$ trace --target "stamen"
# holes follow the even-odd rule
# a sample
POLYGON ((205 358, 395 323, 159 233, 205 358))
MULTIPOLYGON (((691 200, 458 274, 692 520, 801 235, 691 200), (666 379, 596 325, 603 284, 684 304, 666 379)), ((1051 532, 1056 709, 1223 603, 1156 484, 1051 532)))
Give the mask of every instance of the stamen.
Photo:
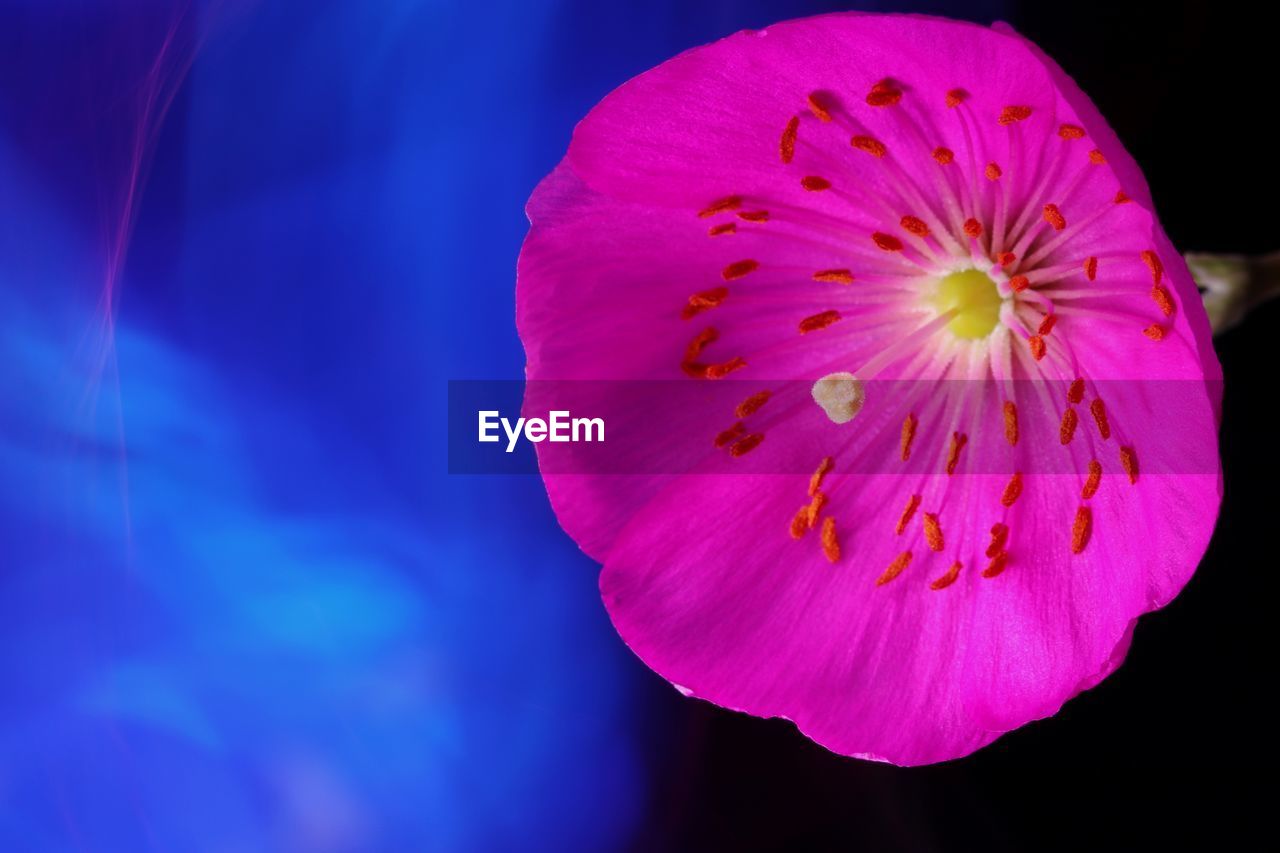
POLYGON ((829 326, 841 319, 841 315, 839 311, 834 309, 830 309, 805 318, 799 322, 798 327, 800 334, 806 334, 810 332, 820 330, 829 326))
POLYGON ((1082 402, 1085 390, 1085 381, 1081 378, 1076 378, 1069 386, 1067 392, 1067 399, 1069 403, 1078 404, 1082 402))
POLYGON ((967 435, 954 431, 948 451, 946 463, 946 472, 949 476, 953 475, 958 464, 961 451, 968 441, 967 435))
POLYGON ((817 192, 824 191, 830 188, 832 185, 830 181, 819 176, 807 176, 801 179, 801 185, 806 191, 817 192))
POLYGON ((793 517, 789 527, 790 536, 795 539, 800 539, 809 528, 808 519, 808 505, 804 505, 799 508, 793 517))
POLYGON ((1089 152, 1089 159, 1092 164, 1097 165, 1103 165, 1107 160, 1100 150, 1094 149, 1089 152))
POLYGON ((1136 483, 1139 475, 1138 462, 1135 450, 1130 447, 1120 447, 1120 459, 1122 467, 1131 485, 1136 483))
POLYGON ((900 224, 903 229, 922 238, 928 236, 930 232, 926 223, 922 220, 914 216, 906 215, 902 217, 900 224))
POLYGON ((981 223, 976 218, 968 218, 963 224, 963 230, 966 235, 972 238, 976 238, 980 237, 983 231, 981 223))
POLYGON ((1113 204, 1120 205, 1129 203, 1133 200, 1122 190, 1118 190, 1113 200, 1113 204))
POLYGON ((1153 341, 1161 341, 1165 335, 1165 329, 1157 323, 1149 326, 1143 329, 1143 334, 1153 341))
POLYGON ((930 583, 930 588, 934 590, 940 590, 945 588, 952 584, 957 578, 962 568, 962 564, 958 561, 952 564, 947 573, 940 577, 930 583))
POLYGON ((1010 446, 1016 446, 1019 438, 1019 429, 1016 404, 1011 400, 1004 402, 1003 406, 1004 424, 1005 436, 1010 446))
POLYGON ((1022 121, 1028 118, 1032 115, 1033 111, 1031 107, 1023 105, 1012 105, 1003 108, 998 118, 999 125, 1007 125, 1022 121))
POLYGON ((1143 262, 1149 269, 1152 275, 1153 286, 1160 284, 1163 273, 1163 266, 1161 261, 1154 251, 1150 250, 1143 250, 1140 255, 1143 262))
POLYGON ((730 455, 734 457, 741 457, 755 448, 764 440, 765 436, 761 433, 753 433, 742 438, 731 445, 729 449, 730 455))
POLYGON ((827 282, 833 282, 843 284, 850 284, 854 281, 854 277, 850 270, 846 269, 828 269, 815 272, 812 277, 814 281, 827 282))
POLYGON ((682 318, 688 320, 702 312, 717 307, 729 295, 728 287, 721 286, 690 295, 687 305, 682 309, 682 318))
POLYGON ((1100 437, 1104 440, 1110 439, 1110 429, 1105 404, 1101 398, 1096 398, 1090 405, 1090 411, 1093 416, 1099 431, 1100 437))
POLYGON ((1057 205, 1051 203, 1045 205, 1043 209, 1043 219, 1058 231, 1065 229, 1067 223, 1057 205))
POLYGON ((724 430, 715 436, 713 443, 716 448, 722 448, 732 443, 745 434, 745 425, 740 421, 729 428, 724 430))
POLYGON ((887 79, 874 85, 866 98, 867 104, 873 107, 887 107, 898 103, 902 97, 903 92, 887 79))
POLYGON ((913 554, 909 551, 904 551, 896 557, 889 565, 881 576, 876 580, 876 585, 880 586, 888 583, 894 579, 905 570, 911 561, 913 554))
POLYGON ((1040 336, 1047 336, 1052 330, 1057 323, 1057 314, 1047 314, 1041 322, 1037 331, 1040 336))
POLYGON ((1001 504, 1007 508, 1012 507, 1022 492, 1023 486, 1020 473, 1014 473, 1011 477, 1004 490, 1001 497, 1001 504))
POLYGON ((1086 506, 1082 506, 1078 509, 1072 525, 1071 538, 1071 551, 1077 555, 1083 551, 1089 540, 1091 533, 1091 510, 1086 506))
POLYGON ((717 329, 713 327, 709 327, 696 334, 686 349, 684 360, 685 363, 692 363, 700 354, 705 347, 716 341, 719 337, 719 333, 717 329))
POLYGON ((1090 256, 1084 261, 1084 271, 1088 280, 1092 281, 1096 280, 1098 261, 1097 257, 1090 256))
POLYGON ((799 116, 793 116, 788 122, 783 131, 780 142, 780 153, 781 161, 785 164, 791 163, 794 157, 795 149, 800 121, 799 116))
POLYGON ((872 239, 877 246, 884 251, 895 252, 899 252, 903 250, 903 244, 897 237, 881 232, 876 232, 872 234, 872 239))
POLYGON ((1011 251, 1005 251, 998 254, 996 259, 998 264, 1002 267, 1006 267, 1012 264, 1017 259, 1017 255, 1011 251))
POLYGON ((832 457, 824 457, 815 471, 811 476, 808 488, 808 494, 812 497, 818 493, 822 482, 825 477, 834 467, 834 461, 832 457))
POLYGON ((930 549, 936 552, 944 550, 944 540, 939 520, 937 515, 933 513, 923 513, 923 524, 926 541, 930 549))
POLYGON ((1030 285, 1029 278, 1025 275, 1015 275, 1009 280, 1010 288, 1015 292, 1021 292, 1027 290, 1030 285))
POLYGON ((1060 428, 1060 443, 1065 446, 1072 441, 1078 422, 1078 416, 1074 408, 1068 407, 1064 413, 1060 428))
POLYGON ((932 156, 940 165, 947 165, 953 162, 954 158, 954 152, 948 148, 942 147, 937 147, 933 152, 932 156))
POLYGON ((806 507, 807 517, 806 515, 807 523, 810 528, 816 526, 821 512, 828 502, 828 496, 819 490, 812 495, 810 503, 806 507))
POLYGON ((1005 546, 1008 538, 1009 529, 1007 525, 1003 523, 997 522, 992 527, 990 531, 991 537, 991 541, 985 553, 987 557, 994 557, 1005 550, 1005 546))
POLYGON ((916 510, 919 506, 922 499, 920 495, 911 495, 901 514, 895 529, 896 535, 902 535, 905 531, 916 510))
POLYGON ((822 122, 830 122, 832 117, 827 107, 821 101, 819 92, 812 92, 807 99, 807 103, 812 113, 822 122))
POLYGON ((709 227, 708 235, 713 237, 725 234, 732 234, 736 232, 737 228, 736 223, 728 222, 709 227))
POLYGON ((1059 129, 1058 133, 1061 138, 1065 140, 1071 140, 1083 138, 1085 135, 1085 130, 1077 125, 1067 124, 1062 124, 1059 129))
POLYGON ((1168 289, 1160 285, 1155 285, 1152 289, 1150 295, 1164 316, 1168 317, 1172 315, 1174 311, 1174 304, 1168 289))
POLYGON ((821 544, 822 550, 828 561, 834 564, 839 560, 841 551, 836 532, 835 520, 832 516, 824 519, 821 531, 821 544))
POLYGON ((1082 499, 1088 500, 1094 496, 1099 488, 1102 474, 1102 468, 1100 463, 1096 460, 1091 460, 1088 465, 1088 475, 1081 494, 1082 499))
POLYGON ((1031 354, 1036 361, 1043 359, 1046 353, 1046 346, 1043 337, 1037 335, 1029 337, 1028 342, 1031 354))
POLYGON ((710 379, 719 379, 748 365, 746 361, 742 356, 737 356, 727 361, 707 366, 704 373, 705 378, 710 379))
POLYGON ((722 198, 712 203, 697 214, 701 218, 707 218, 719 213, 736 209, 741 206, 742 202, 741 196, 735 195, 730 195, 722 198))
POLYGON ((741 211, 737 213, 738 218, 751 222, 767 222, 769 218, 769 214, 767 210, 759 210, 757 211, 741 211))
POLYGON ((993 578, 999 575, 1005 570, 1008 560, 1008 556, 1007 552, 1000 552, 991 559, 987 567, 982 573, 982 577, 987 578, 993 578))
POLYGON ((949 108, 954 108, 960 105, 969 97, 969 93, 965 90, 961 88, 953 88, 946 93, 946 106, 949 108))
POLYGON ((753 259, 745 259, 728 264, 722 271, 722 277, 726 280, 734 280, 745 276, 759 268, 759 262, 753 259))
POLYGON ((987 179, 991 181, 996 181, 1002 176, 1002 172, 999 166, 995 162, 991 162, 985 167, 984 174, 987 179))
POLYGON ((904 462, 909 460, 911 448, 916 432, 918 421, 914 414, 908 414, 904 420, 901 432, 901 458, 904 462))
POLYGON ((735 410, 735 416, 741 419, 745 418, 759 410, 771 397, 771 391, 766 389, 758 392, 748 397, 739 404, 735 410))
POLYGON ((884 144, 870 136, 862 135, 856 135, 851 138, 851 143, 853 147, 866 152, 875 157, 880 158, 884 156, 887 150, 884 144))

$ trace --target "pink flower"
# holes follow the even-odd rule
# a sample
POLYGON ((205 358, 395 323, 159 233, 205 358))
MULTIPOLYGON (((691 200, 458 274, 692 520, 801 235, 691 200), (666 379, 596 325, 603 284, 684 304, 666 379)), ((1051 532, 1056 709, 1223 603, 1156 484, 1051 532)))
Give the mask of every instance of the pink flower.
MULTIPOLYGON (((1220 373, 1195 283, 1158 224, 1143 175, 1089 100, 1055 64, 1013 31, 921 17, 845 14, 788 22, 686 52, 616 89, 577 127, 567 155, 530 200, 531 230, 519 261, 518 320, 531 380, 658 380, 731 389, 739 405, 674 392, 643 397, 644 408, 668 432, 638 451, 655 461, 638 474, 543 473, 558 519, 587 553, 602 561, 601 592, 618 632, 647 664, 686 693, 755 715, 790 718, 810 737, 838 753, 913 765, 961 757, 1025 722, 1047 716, 1121 664, 1137 617, 1170 601, 1191 576, 1214 526, 1221 491, 1216 445, 1220 373)), ((615 383, 593 383, 599 406, 624 418, 629 406, 615 383)))

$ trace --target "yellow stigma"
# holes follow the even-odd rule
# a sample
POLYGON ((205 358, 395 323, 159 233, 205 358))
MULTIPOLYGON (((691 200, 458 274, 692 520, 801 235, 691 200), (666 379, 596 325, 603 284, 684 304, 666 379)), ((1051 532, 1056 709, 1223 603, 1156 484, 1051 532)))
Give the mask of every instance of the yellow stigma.
POLYGON ((958 338, 979 339, 988 336, 997 324, 1002 301, 994 282, 987 274, 975 269, 970 269, 949 274, 940 280, 934 298, 935 305, 940 312, 957 311, 947 327, 958 338))

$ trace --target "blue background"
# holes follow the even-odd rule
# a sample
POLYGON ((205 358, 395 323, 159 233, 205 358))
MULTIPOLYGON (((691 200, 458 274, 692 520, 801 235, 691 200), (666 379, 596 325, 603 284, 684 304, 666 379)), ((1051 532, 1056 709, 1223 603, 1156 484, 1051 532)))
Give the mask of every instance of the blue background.
MULTIPOLYGON (((444 440, 447 380, 519 378, 524 358, 514 328, 513 283, 528 193, 562 156, 574 123, 611 88, 679 51, 745 27, 840 7, 822 2, 426 2, 0 0, 0 850, 358 850, 619 849, 652 829, 656 790, 682 777, 674 694, 629 655, 612 631, 596 594, 596 568, 558 528, 536 477, 450 477, 444 440)), ((1007 14, 1004 2, 914 5, 984 22, 1007 14)), ((786 756, 811 747, 786 729, 786 756)))

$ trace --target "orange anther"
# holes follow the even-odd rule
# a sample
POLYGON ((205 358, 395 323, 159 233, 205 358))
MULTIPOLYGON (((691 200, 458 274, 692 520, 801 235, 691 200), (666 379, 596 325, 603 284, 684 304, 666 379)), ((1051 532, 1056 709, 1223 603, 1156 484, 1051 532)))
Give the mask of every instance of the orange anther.
POLYGON ((1077 378, 1070 383, 1067 392, 1067 399, 1069 403, 1078 404, 1082 402, 1085 391, 1085 381, 1081 378, 1077 378))
POLYGON ((745 418, 759 410, 771 397, 771 391, 766 389, 751 395, 741 402, 735 409, 735 416, 739 418, 745 418))
POLYGON ((799 508, 793 517, 789 527, 789 531, 792 538, 798 539, 802 538, 805 533, 809 528, 808 519, 808 505, 804 505, 799 508))
POLYGON ((742 356, 737 356, 729 360, 721 363, 709 365, 705 368, 704 375, 706 379, 719 379, 748 365, 746 361, 742 356))
POLYGON ((954 474, 959 461, 961 451, 968 441, 967 435, 958 432, 954 432, 949 446, 946 463, 946 472, 949 476, 954 474))
POLYGON ((1093 416, 1099 431, 1100 437, 1104 440, 1108 440, 1111 434, 1105 404, 1101 398, 1096 398, 1090 405, 1090 411, 1093 416))
POLYGON ((1003 108, 998 118, 998 123, 1002 125, 1007 125, 1022 121, 1028 118, 1032 115, 1033 111, 1031 107, 1023 105, 1011 105, 1003 108))
POLYGON ((1139 476, 1138 461, 1136 453, 1132 447, 1121 447, 1119 452, 1121 465, 1130 483, 1135 484, 1139 476))
POLYGON ((759 262, 753 259, 745 259, 728 264, 722 271, 722 277, 726 280, 733 280, 746 276, 760 267, 759 262))
POLYGON ((1122 190, 1118 190, 1113 200, 1113 203, 1119 205, 1129 203, 1133 200, 1122 190))
POLYGON ((682 318, 688 320, 702 312, 717 307, 729 295, 728 287, 721 286, 691 295, 682 310, 682 318))
POLYGON ((724 430, 716 435, 713 441, 714 447, 721 448, 727 446, 745 434, 745 425, 740 421, 729 428, 724 430))
POLYGON ((823 122, 830 122, 832 119, 828 106, 823 102, 827 99, 818 92, 813 92, 807 98, 807 103, 810 110, 816 118, 823 122))
POLYGON ((1153 285, 1160 284, 1164 271, 1162 263, 1156 253, 1151 250, 1145 250, 1140 253, 1141 260, 1151 272, 1153 285))
POLYGON ((1046 345, 1043 337, 1037 335, 1029 337, 1028 342, 1030 351, 1033 357, 1037 361, 1043 359, 1046 353, 1046 345))
POLYGON ((801 179, 801 185, 805 190, 813 192, 825 191, 832 186, 831 181, 819 176, 807 176, 801 179))
POLYGON ((909 215, 902 216, 900 223, 903 229, 920 237, 927 237, 930 232, 926 223, 917 217, 909 215))
POLYGON ((1080 506, 1077 511, 1072 525, 1071 536, 1071 549, 1073 553, 1078 554, 1082 552, 1090 539, 1092 523, 1091 510, 1086 506, 1080 506))
POLYGON ((1005 550, 1005 546, 1007 542, 1009 530, 1008 525, 998 522, 992 526, 990 533, 991 535, 991 541, 985 553, 987 557, 993 557, 1005 550))
POLYGON ((873 107, 887 107, 898 103, 902 97, 903 92, 889 80, 884 80, 874 85, 866 98, 867 104, 873 107))
POLYGON ((1106 163, 1106 158, 1100 150, 1096 149, 1090 151, 1088 156, 1091 163, 1095 165, 1100 165, 1106 163))
POLYGON ((735 195, 731 195, 722 198, 712 203, 698 213, 699 218, 707 218, 719 213, 736 209, 741 206, 742 202, 741 196, 735 195))
POLYGON ((1085 130, 1080 126, 1069 124, 1062 124, 1059 129, 1058 133, 1061 138, 1065 140, 1073 140, 1085 137, 1085 130))
POLYGON ((829 326, 841 319, 841 315, 838 310, 830 309, 805 318, 799 322, 798 327, 800 334, 806 334, 810 332, 820 330, 829 326))
POLYGON ((1019 429, 1017 412, 1017 408, 1014 402, 1010 400, 1004 402, 1003 406, 1004 426, 1005 436, 1008 442, 1012 446, 1016 446, 1019 438, 1019 429))
POLYGON ((846 269, 827 269, 815 272, 812 276, 813 280, 824 282, 833 282, 843 284, 849 284, 854 281, 854 277, 850 270, 846 269))
POLYGON ((737 229, 736 223, 728 222, 712 226, 708 230, 708 235, 713 237, 722 235, 735 233, 737 229))
POLYGON ((1011 477, 1001 495, 1001 504, 1007 508, 1012 506, 1021 494, 1023 487, 1020 473, 1014 473, 1011 477))
POLYGON ((912 555, 910 551, 904 551, 897 556, 889 565, 881 576, 876 581, 877 586, 883 585, 891 581, 904 571, 911 561, 912 555))
POLYGON ((901 438, 900 442, 901 450, 901 458, 903 462, 908 461, 910 455, 912 442, 915 436, 918 423, 917 418, 912 414, 908 414, 904 420, 901 432, 901 438))
POLYGON ((947 165, 953 162, 954 158, 954 152, 948 148, 942 147, 937 147, 933 152, 932 156, 940 165, 947 165))
POLYGON ((909 498, 901 514, 895 529, 896 535, 902 535, 905 531, 910 521, 921 502, 921 495, 912 495, 909 498))
POLYGON ((785 127, 780 140, 780 153, 781 161, 785 164, 791 163, 794 157, 800 121, 799 116, 792 116, 785 127))
POLYGON ((1029 288, 1030 284, 1028 277, 1025 275, 1015 275, 1009 280, 1010 288, 1015 292, 1022 292, 1029 288))
POLYGON ((737 213, 738 218, 750 222, 767 222, 769 219, 769 214, 767 210, 756 210, 754 211, 741 211, 737 213))
POLYGON ((877 247, 885 251, 894 252, 902 251, 904 245, 898 237, 881 232, 876 232, 871 235, 873 241, 877 247))
POLYGON ((1164 316, 1168 317, 1172 315, 1174 311, 1174 304, 1170 293, 1167 288, 1160 285, 1154 285, 1151 291, 1150 296, 1164 316))
POLYGON ((1059 209, 1057 205, 1051 203, 1045 205, 1043 209, 1043 218, 1048 223, 1056 230, 1061 231, 1066 227, 1066 221, 1059 209))
POLYGON ((887 150, 884 144, 872 137, 864 135, 856 135, 851 138, 851 143, 853 147, 868 153, 878 158, 883 157, 887 150))
POLYGON ((997 163, 992 162, 987 164, 984 170, 984 174, 987 179, 991 181, 997 181, 1002 175, 1002 171, 997 163))
POLYGON ((953 88, 946 93, 945 103, 948 108, 955 108, 965 101, 970 96, 966 90, 959 88, 953 88))
POLYGON ((1078 422, 1078 414, 1074 408, 1069 407, 1065 410, 1060 427, 1060 442, 1063 446, 1069 444, 1073 439, 1078 422))
POLYGON ((972 238, 979 238, 983 232, 982 224, 976 218, 969 218, 964 222, 962 227, 965 234, 972 238))
POLYGON ((1015 253, 1010 251, 1006 251, 998 254, 996 258, 998 264, 1003 267, 1008 266, 1018 259, 1015 253))
POLYGON ((926 541, 930 549, 936 552, 944 550, 944 542, 943 535, 939 520, 937 515, 933 513, 923 513, 923 525, 926 541))
POLYGON ((1001 552, 992 557, 987 567, 982 573, 982 577, 987 578, 994 578, 1003 572, 1007 566, 1008 558, 1007 552, 1001 552))
POLYGON ((808 493, 811 497, 815 495, 819 492, 821 484, 827 473, 831 471, 834 465, 834 461, 832 457, 824 457, 817 468, 811 476, 808 488, 808 493))
POLYGON ((1098 258, 1090 256, 1086 259, 1083 266, 1086 276, 1089 281, 1094 281, 1096 278, 1098 266, 1098 258))
POLYGON ((829 562, 836 563, 840 557, 840 547, 836 532, 835 519, 829 516, 823 520, 821 531, 821 545, 823 553, 829 562))
POLYGON ((749 452, 758 446, 765 438, 764 434, 760 433, 753 433, 742 438, 730 445, 729 450, 731 456, 735 457, 739 457, 749 452))
POLYGON ((962 564, 958 561, 953 563, 945 574, 930 583, 930 588, 934 590, 940 590, 945 588, 952 584, 957 578, 962 568, 962 564))
POLYGON ((1165 335, 1165 329, 1157 323, 1150 325, 1143 329, 1143 334, 1153 341, 1161 341, 1165 335))
POLYGON ((1095 495, 1100 485, 1102 473, 1102 468, 1100 463, 1096 460, 1091 460, 1088 464, 1088 473, 1086 481, 1082 489, 1081 495, 1082 499, 1090 499, 1095 495))
POLYGON ((1052 313, 1045 316, 1041 322, 1037 331, 1040 336, 1048 336, 1055 326, 1057 321, 1057 315, 1052 313))

